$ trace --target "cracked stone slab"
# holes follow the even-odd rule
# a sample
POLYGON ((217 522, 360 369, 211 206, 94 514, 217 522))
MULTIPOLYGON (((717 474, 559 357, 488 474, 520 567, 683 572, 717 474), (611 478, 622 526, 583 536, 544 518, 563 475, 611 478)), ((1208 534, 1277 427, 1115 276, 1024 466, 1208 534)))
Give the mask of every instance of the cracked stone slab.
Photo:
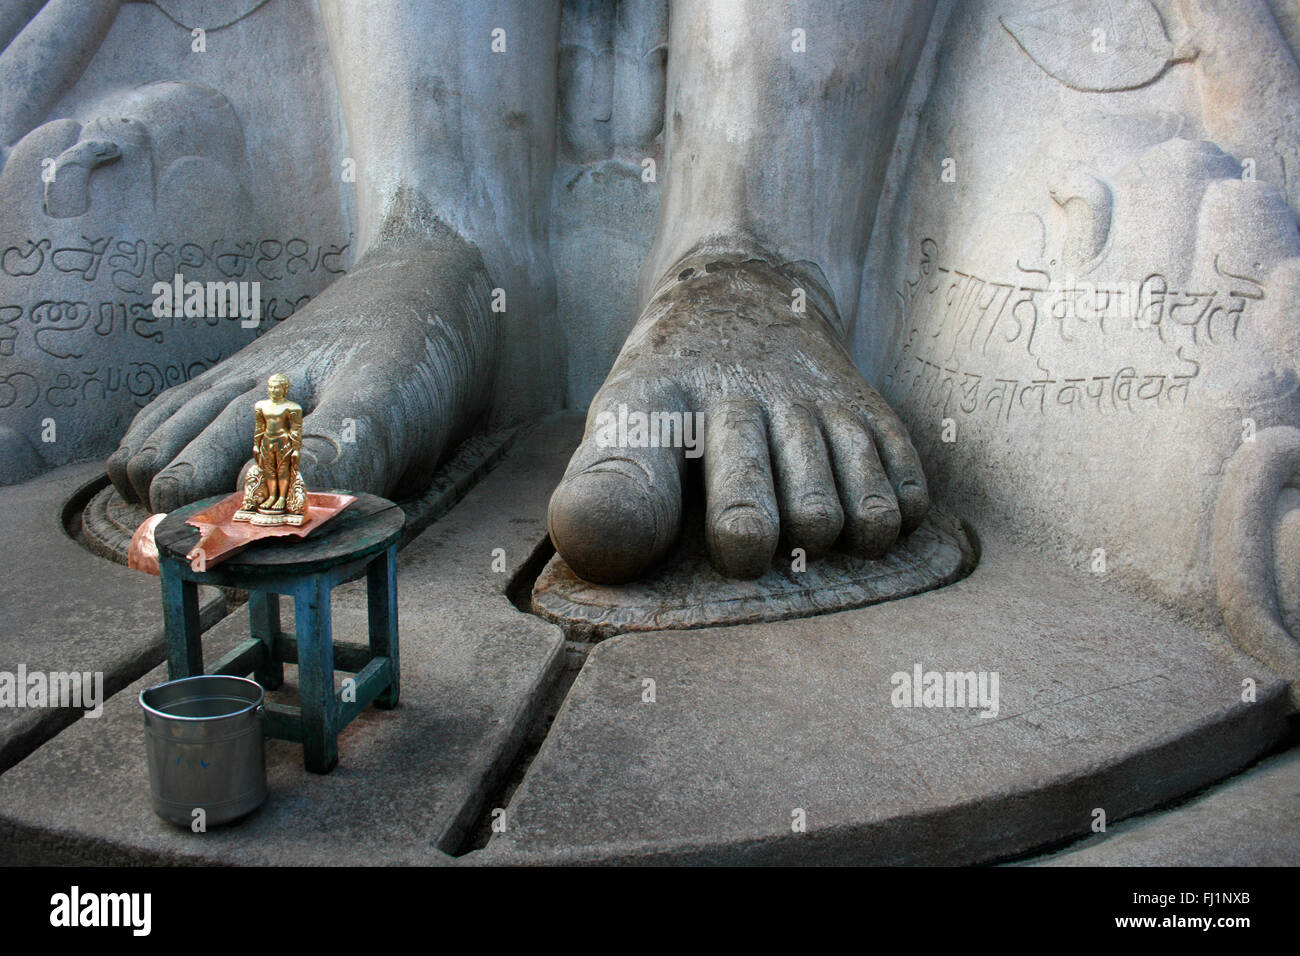
MULTIPOLYGON (((80 491, 105 478, 102 463, 87 463, 62 467, 27 483, 0 487, 0 551, 13 557, 0 596, 0 671, 16 674, 21 665, 29 672, 102 672, 105 697, 118 691, 164 658, 159 580, 113 564, 91 553, 69 534, 63 523, 64 505, 80 491)), ((83 718, 79 709, 0 707, 0 773, 65 727, 83 718)), ((205 623, 224 613, 225 598, 213 589, 203 588, 205 623)))
POLYGON ((1031 866, 1300 866, 1300 749, 1293 749, 1266 761, 1181 805, 1115 825, 1063 851, 1028 862, 1031 866))
POLYGON ((1231 647, 1213 630, 1196 627, 1089 574, 1050 564, 1032 552, 995 538, 985 542, 979 567, 957 584, 902 600, 804 620, 713 629, 622 635, 595 646, 507 811, 507 825, 477 862, 547 863, 588 861, 968 864, 999 859, 1089 831, 1094 807, 1103 807, 1113 822, 1230 775, 1273 746, 1286 729, 1286 683, 1231 647), (977 709, 894 707, 894 673, 910 674, 918 663, 924 671, 998 672, 998 716, 983 718, 977 709), (1241 701, 1244 678, 1257 681, 1256 702, 1241 701))
MULTIPOLYGON (((161 666, 110 701, 101 719, 79 721, 0 778, 0 857, 9 862, 328 864, 444 863, 467 835, 519 749, 536 707, 564 666, 563 639, 558 629, 516 609, 506 596, 507 586, 545 539, 545 506, 580 430, 580 418, 564 415, 540 426, 449 512, 398 554, 399 619, 402 672, 401 704, 393 711, 367 710, 339 735, 340 766, 325 776, 304 771, 300 746, 277 740, 267 741, 269 799, 258 812, 238 823, 197 835, 164 822, 151 811, 142 719, 136 697, 141 689, 166 678, 161 666), (496 548, 505 551, 504 572, 493 571, 496 548)), ((335 641, 364 641, 365 593, 363 580, 335 589, 333 603, 335 641)), ((247 612, 242 610, 205 635, 205 660, 247 635, 247 612)), ((291 605, 282 610, 282 626, 292 628, 291 605)))

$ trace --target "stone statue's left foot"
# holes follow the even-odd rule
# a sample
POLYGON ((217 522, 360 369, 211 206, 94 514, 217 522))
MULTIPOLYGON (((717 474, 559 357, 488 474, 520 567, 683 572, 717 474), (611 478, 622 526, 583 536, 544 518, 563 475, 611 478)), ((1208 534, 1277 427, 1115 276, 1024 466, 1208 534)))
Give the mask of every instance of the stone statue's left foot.
POLYGON ((577 574, 593 582, 612 583, 634 579, 663 559, 678 537, 682 518, 682 480, 689 461, 702 455, 706 510, 706 540, 711 561, 720 572, 737 578, 756 578, 768 568, 781 538, 815 558, 836 543, 863 558, 879 557, 923 520, 930 505, 921 463, 900 420, 860 375, 841 342, 834 306, 815 278, 756 254, 737 252, 699 251, 680 261, 660 282, 589 411, 586 433, 549 505, 549 528, 558 552, 577 574))
MULTIPOLYGON (((145 503, 152 511, 168 511, 201 497, 236 490, 240 468, 251 456, 253 403, 264 394, 266 376, 279 371, 291 378, 291 393, 304 407, 301 474, 309 490, 345 489, 395 496, 418 490, 431 476, 442 453, 468 432, 485 409, 495 369, 498 333, 488 307, 492 285, 476 248, 441 226, 433 237, 398 241, 370 251, 360 264, 283 324, 196 379, 165 392, 142 410, 108 463, 109 476, 125 501, 145 503)), ((286 497, 277 492, 275 507, 283 509, 286 497)))

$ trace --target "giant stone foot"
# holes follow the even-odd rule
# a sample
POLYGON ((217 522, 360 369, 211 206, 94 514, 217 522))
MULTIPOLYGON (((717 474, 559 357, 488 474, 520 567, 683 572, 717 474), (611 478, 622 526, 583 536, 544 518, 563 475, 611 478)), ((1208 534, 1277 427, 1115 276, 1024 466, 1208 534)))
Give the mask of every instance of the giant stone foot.
POLYGON ((923 521, 930 505, 920 461, 899 419, 860 375, 840 341, 837 312, 815 275, 737 243, 708 243, 680 261, 662 278, 590 409, 585 435, 549 505, 549 528, 558 552, 576 574, 590 582, 609 583, 633 580, 663 560, 680 535, 683 517, 683 484, 692 460, 702 458, 705 542, 710 562, 727 578, 757 578, 767 570, 781 540, 815 558, 837 543, 859 558, 878 558, 923 521), (650 434, 637 430, 644 415, 650 434))
POLYGON ((301 471, 308 488, 338 487, 386 495, 405 493, 430 475, 443 451, 471 427, 484 408, 491 389, 497 349, 497 333, 488 308, 491 285, 477 250, 443 227, 430 239, 399 239, 368 254, 354 271, 332 285, 303 311, 195 380, 166 391, 140 413, 108 463, 109 476, 124 500, 147 504, 152 511, 169 511, 189 501, 235 488, 241 467, 250 457, 252 404, 264 393, 267 376, 280 371, 290 378, 292 395, 305 409, 301 471))

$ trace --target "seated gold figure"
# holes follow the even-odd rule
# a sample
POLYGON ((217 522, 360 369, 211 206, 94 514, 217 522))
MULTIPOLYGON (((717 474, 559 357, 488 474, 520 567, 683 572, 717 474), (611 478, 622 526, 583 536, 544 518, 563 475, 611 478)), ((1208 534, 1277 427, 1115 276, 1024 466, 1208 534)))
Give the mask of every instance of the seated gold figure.
POLYGON ((268 398, 255 402, 254 463, 245 477, 243 507, 232 516, 238 521, 247 521, 258 525, 301 524, 306 516, 308 498, 299 472, 300 452, 302 444, 302 408, 288 399, 289 381, 285 375, 276 373, 268 379, 268 398))

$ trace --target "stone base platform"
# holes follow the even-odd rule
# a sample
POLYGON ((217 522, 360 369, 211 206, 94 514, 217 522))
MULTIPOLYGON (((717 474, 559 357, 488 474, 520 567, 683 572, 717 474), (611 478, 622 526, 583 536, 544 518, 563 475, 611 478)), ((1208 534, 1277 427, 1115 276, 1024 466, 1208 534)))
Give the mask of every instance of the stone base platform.
MULTIPOLYGON (((1266 753, 1287 733, 1285 683, 1206 630, 1126 593, 1104 578, 1058 566, 982 528, 980 564, 957 583, 893 602, 799 620, 617 636, 596 645, 566 644, 558 628, 521 610, 546 558, 545 505, 580 432, 581 418, 569 414, 534 430, 456 506, 402 551, 398 562, 404 698, 396 711, 364 713, 340 738, 340 767, 325 777, 307 774, 294 744, 268 743, 270 798, 244 822, 198 835, 161 822, 150 811, 137 691, 162 677, 161 667, 113 697, 101 718, 79 720, 0 776, 0 862, 449 863, 970 863, 1002 860, 1089 833, 1098 808, 1111 825, 1227 777, 1266 753), (924 672, 983 672, 989 698, 997 674, 997 707, 895 707, 917 664, 924 672), (547 730, 546 718, 578 665, 582 667, 547 730), (1256 680, 1255 701, 1242 701, 1244 678, 1256 680), (483 844, 494 815, 506 828, 483 844)), ((336 636, 356 640, 363 620, 361 591, 350 585, 335 593, 336 636)), ((212 650, 244 633, 245 612, 238 612, 206 635, 212 650)), ((113 586, 91 575, 82 587, 105 602, 113 586)), ((140 575, 138 601, 157 583, 140 575)))
MULTIPOLYGON (((0 672, 16 675, 21 667, 26 673, 75 672, 101 675, 105 697, 117 693, 164 658, 159 579, 107 562, 78 542, 80 509, 100 485, 107 481, 102 463, 65 466, 27 483, 0 488, 0 553, 5 556, 5 581, 0 594, 0 672)), ((32 708, 0 705, 0 774, 64 728, 81 719, 82 709, 49 707, 32 708)), ((203 627, 208 628, 228 612, 228 598, 215 588, 200 588, 203 627)))
POLYGON ((1226 782, 1175 807, 1117 824, 1064 850, 1028 861, 1027 866, 1300 866, 1300 749, 1293 749, 1264 761, 1226 782))
POLYGON ((643 579, 620 585, 591 585, 577 576, 557 553, 548 562, 533 588, 531 609, 542 618, 560 625, 571 640, 594 642, 622 633, 714 627, 801 618, 895 600, 953 583, 970 572, 977 562, 976 547, 957 518, 934 508, 924 523, 880 560, 865 561, 837 552, 798 567, 786 560, 777 561, 757 580, 732 580, 721 575, 710 565, 704 540, 702 508, 687 516, 683 540, 660 568, 643 579))
POLYGON ((803 620, 711 630, 620 635, 595 647, 507 811, 510 827, 494 839, 483 857, 497 862, 970 863, 994 861, 1089 832, 1098 807, 1113 822, 1161 804, 1241 769, 1286 733, 1286 683, 1224 642, 1085 573, 1055 567, 994 537, 982 537, 981 562, 970 576, 952 586, 887 604, 803 620), (997 715, 982 716, 979 707, 898 707, 893 674, 911 676, 918 664, 922 671, 998 673, 997 715), (1243 679, 1256 680, 1256 701, 1242 702, 1243 679))

